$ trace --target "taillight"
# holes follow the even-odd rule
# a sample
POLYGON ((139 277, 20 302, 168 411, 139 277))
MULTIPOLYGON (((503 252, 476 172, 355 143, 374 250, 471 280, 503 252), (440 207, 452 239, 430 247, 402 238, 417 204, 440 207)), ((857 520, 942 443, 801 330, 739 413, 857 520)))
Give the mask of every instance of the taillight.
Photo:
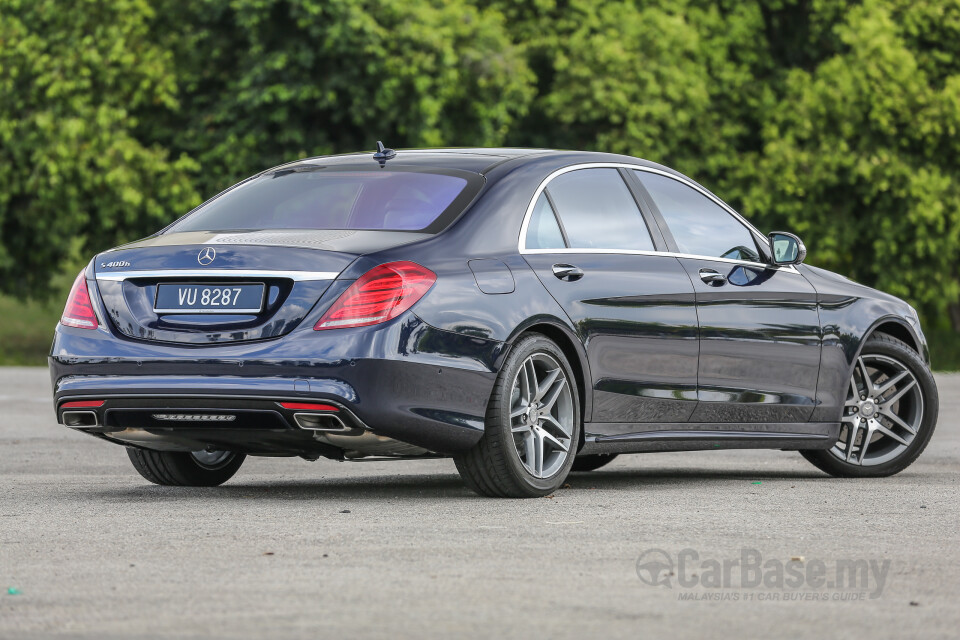
POLYGON ((87 286, 84 272, 81 272, 76 279, 69 294, 65 308, 60 321, 62 325, 86 329, 96 329, 99 325, 92 305, 87 286))
POLYGON ((400 261, 380 265, 367 272, 346 289, 315 325, 314 330, 367 326, 381 323, 396 317, 410 308, 429 290, 436 280, 436 275, 428 269, 412 262, 400 261))

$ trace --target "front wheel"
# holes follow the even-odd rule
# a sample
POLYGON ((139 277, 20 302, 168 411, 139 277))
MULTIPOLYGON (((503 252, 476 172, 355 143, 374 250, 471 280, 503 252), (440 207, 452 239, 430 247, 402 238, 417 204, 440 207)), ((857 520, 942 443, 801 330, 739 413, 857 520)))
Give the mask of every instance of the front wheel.
POLYGON ((877 334, 869 339, 859 356, 848 384, 838 440, 831 449, 800 451, 806 459, 825 472, 838 477, 882 477, 892 475, 906 468, 920 455, 932 436, 938 418, 938 394, 932 374, 917 353, 903 342, 884 334, 877 334))
POLYGON ((536 497, 548 495, 557 489, 567 476, 573 463, 579 438, 580 420, 578 393, 572 370, 563 352, 554 342, 539 334, 530 334, 518 340, 505 362, 497 379, 488 406, 483 437, 472 450, 455 458, 456 465, 465 483, 478 494, 497 497, 536 497))
POLYGON ((217 486, 229 480, 237 471, 245 459, 245 454, 223 451, 169 452, 128 448, 127 453, 134 467, 145 479, 158 485, 175 486, 217 486))

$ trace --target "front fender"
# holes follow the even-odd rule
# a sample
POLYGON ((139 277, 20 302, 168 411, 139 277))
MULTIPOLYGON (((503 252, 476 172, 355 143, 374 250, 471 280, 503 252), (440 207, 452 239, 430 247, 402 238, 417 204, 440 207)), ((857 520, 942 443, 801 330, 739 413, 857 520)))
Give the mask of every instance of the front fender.
POLYGON ((895 325, 898 333, 903 332, 911 337, 911 346, 917 348, 925 362, 929 363, 929 354, 925 339, 899 314, 890 310, 888 302, 861 298, 846 304, 821 303, 821 322, 823 329, 823 344, 817 394, 818 406, 810 420, 831 422, 840 421, 849 384, 856 362, 869 338, 880 327, 895 325))

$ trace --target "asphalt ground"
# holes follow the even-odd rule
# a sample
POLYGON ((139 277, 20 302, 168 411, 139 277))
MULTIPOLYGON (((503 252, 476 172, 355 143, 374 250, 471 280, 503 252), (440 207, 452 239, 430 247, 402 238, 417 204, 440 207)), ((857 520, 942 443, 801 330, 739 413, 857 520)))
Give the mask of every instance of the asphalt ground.
POLYGON ((937 376, 942 405, 938 429, 922 458, 898 476, 879 480, 832 479, 793 452, 721 451, 625 456, 598 472, 571 475, 567 486, 546 499, 498 500, 476 497, 461 484, 451 460, 358 463, 252 458, 228 484, 214 489, 163 488, 147 484, 134 472, 121 448, 56 425, 45 369, 0 368, 0 637, 180 638, 463 637, 957 638, 960 633, 960 376, 937 376))

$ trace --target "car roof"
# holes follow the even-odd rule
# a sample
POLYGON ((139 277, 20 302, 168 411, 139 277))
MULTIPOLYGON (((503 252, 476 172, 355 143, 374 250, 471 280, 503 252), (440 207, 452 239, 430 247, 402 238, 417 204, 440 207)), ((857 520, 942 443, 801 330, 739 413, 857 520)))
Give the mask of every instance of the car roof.
MULTIPOLYGON (((543 158, 555 157, 576 161, 628 161, 632 163, 659 167, 659 165, 633 157, 594 152, 528 148, 437 148, 433 149, 418 149, 396 150, 396 156, 386 161, 387 165, 419 166, 433 168, 439 167, 462 170, 483 174, 504 163, 513 160, 536 157, 543 158)), ((347 165, 373 163, 373 150, 364 152, 306 158, 272 168, 268 171, 275 171, 281 168, 302 164, 347 165)))

